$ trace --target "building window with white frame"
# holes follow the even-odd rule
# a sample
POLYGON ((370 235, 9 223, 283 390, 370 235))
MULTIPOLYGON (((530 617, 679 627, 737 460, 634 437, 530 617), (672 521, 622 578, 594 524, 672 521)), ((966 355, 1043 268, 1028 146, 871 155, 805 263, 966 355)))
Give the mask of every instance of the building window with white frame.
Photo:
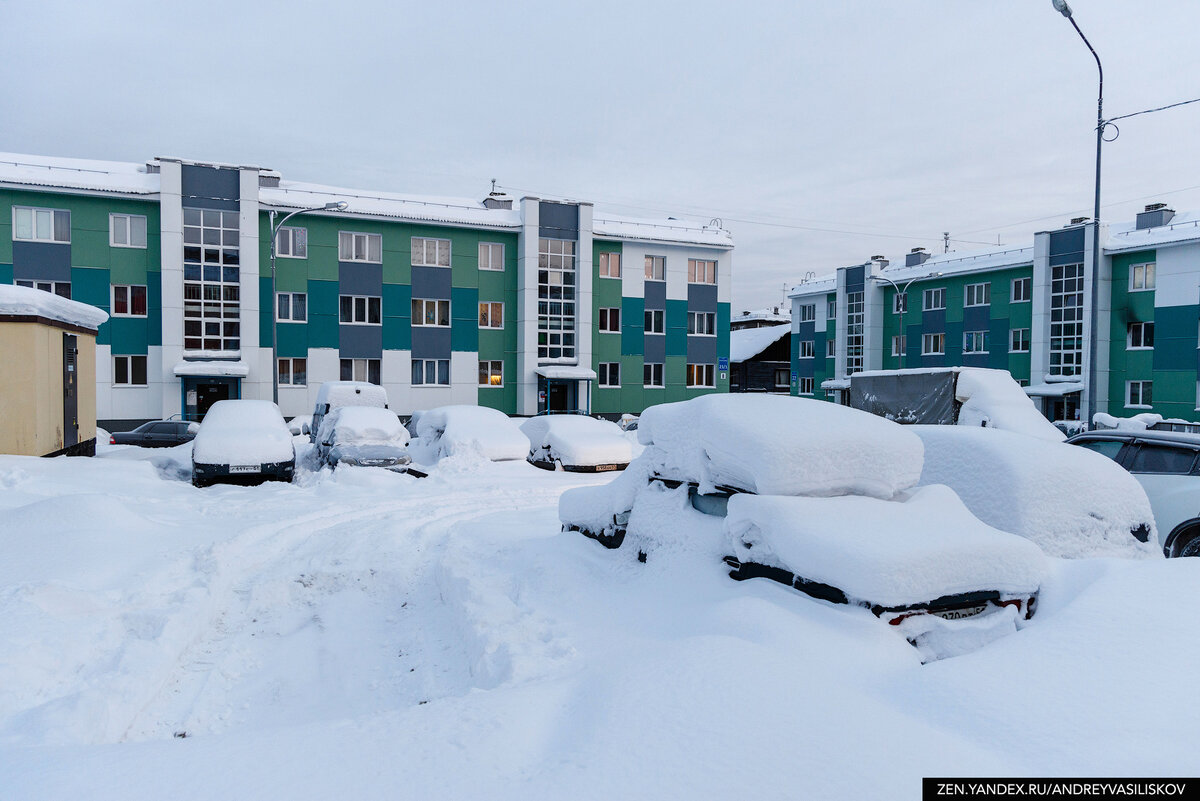
POLYGON ((903 314, 906 312, 907 302, 907 297, 905 292, 896 292, 893 296, 893 308, 892 310, 894 314, 903 314))
POLYGON ((644 310, 644 332, 647 334, 661 334, 665 332, 664 323, 664 310, 647 310, 644 310))
POLYGON ((13 240, 57 243, 71 243, 71 212, 66 210, 13 206, 13 240))
POLYGON ((621 278, 621 254, 614 252, 599 252, 599 277, 606 278, 621 278))
POLYGON ((40 281, 29 279, 19 279, 14 282, 15 285, 47 292, 54 294, 67 299, 71 299, 71 286, 70 282, 53 281, 40 281))
POLYGON ((281 322, 307 322, 307 293, 280 292, 277 294, 276 311, 276 321, 281 322))
POLYGON ((478 380, 479 386, 499 387, 503 387, 503 361, 499 360, 479 360, 479 375, 478 380))
POLYGON ((339 366, 340 381, 363 381, 377 385, 381 385, 381 360, 373 358, 341 358, 339 366))
POLYGON ((945 333, 925 333, 922 338, 922 355, 944 355, 945 349, 945 333))
POLYGON ((1074 376, 1081 374, 1083 349, 1084 273, 1083 263, 1051 266, 1051 322, 1050 326, 1049 371, 1051 375, 1074 376))
POLYGON ((926 289, 923 294, 923 310, 925 311, 946 309, 946 290, 943 286, 942 288, 926 289))
POLYGON ((810 322, 815 321, 815 314, 816 304, 804 304, 799 307, 800 315, 799 322, 810 322))
POLYGON ((836 339, 831 337, 826 340, 826 359, 836 358, 836 339))
POLYGON ((798 394, 811 396, 814 392, 814 377, 799 377, 798 382, 798 394))
POLYGON ((1152 381, 1129 381, 1125 383, 1127 388, 1126 397, 1126 408, 1148 408, 1152 406, 1152 381))
POLYGON ((504 271, 504 245, 501 243, 494 243, 480 242, 478 250, 479 269, 493 271, 504 271))
POLYGON ((902 357, 906 355, 906 337, 903 335, 896 335, 892 336, 891 353, 892 357, 902 357))
POLYGON ((479 302, 479 328, 485 328, 500 329, 504 327, 503 316, 503 302, 479 302))
POLYGON ((109 214, 110 226, 110 246, 143 249, 147 247, 146 241, 147 235, 147 218, 143 215, 115 214, 109 214))
POLYGON ((663 363, 654 363, 646 362, 644 365, 644 377, 643 386, 649 388, 662 388, 665 386, 663 380, 663 363))
POLYGON ((963 354, 984 354, 988 353, 988 331, 969 331, 963 333, 963 354))
POLYGON ((865 356, 865 293, 861 291, 846 293, 846 376, 864 370, 865 356))
POLYGON ((447 239, 440 239, 412 237, 410 242, 411 248, 411 266, 446 267, 451 267, 451 241, 447 239))
POLYGON ((135 285, 112 285, 111 311, 113 316, 120 317, 147 317, 147 286, 135 285))
POLYGON ((827 302, 827 320, 836 320, 837 314, 837 303, 836 299, 829 299, 827 302))
POLYGON ((710 388, 715 386, 715 365, 711 364, 686 364, 686 386, 691 387, 710 388))
POLYGON ((382 238, 380 234, 372 234, 343 231, 339 231, 339 261, 348 262, 382 263, 382 238))
POLYGON ((620 309, 615 307, 609 308, 599 308, 599 314, 598 327, 600 333, 620 333, 620 309))
POLYGON ((450 327, 450 300, 412 298, 411 303, 411 325, 415 327, 450 327))
POLYGON ((968 307, 983 306, 990 304, 990 283, 978 283, 966 285, 964 291, 964 306, 968 307))
POLYGON ((1127 325, 1127 350, 1146 349, 1152 349, 1154 344, 1154 322, 1134 322, 1127 325))
POLYGON ((276 241, 276 253, 277 257, 307 259, 307 229, 302 227, 283 227, 278 229, 276 241))
POLYGON ((450 363, 448 359, 412 359, 412 384, 415 386, 450 385, 450 363))
POLYGON ((1029 302, 1031 298, 1032 278, 1030 277, 1012 279, 1011 302, 1015 303, 1020 302, 1029 302))
POLYGON ((1155 289, 1155 278, 1156 264, 1154 263, 1131 265, 1129 272, 1129 291, 1146 291, 1155 289))
POLYGON ((688 283, 707 284, 717 284, 716 268, 718 263, 714 260, 688 259, 688 283))
POLYGON ((306 358, 279 358, 278 363, 278 384, 282 386, 307 386, 306 358))
POLYGON ((1030 329, 1025 328, 1019 329, 1010 329, 1010 353, 1022 353, 1030 351, 1030 329))
POLYGON ((645 280, 661 281, 665 280, 665 257, 659 256, 647 255, 644 260, 645 272, 645 280))
POLYGON ((798 344, 798 358, 803 359, 814 358, 814 344, 813 340, 800 340, 798 344))
POLYGON ((715 312, 688 312, 688 334, 702 336, 715 336, 715 312))
POLYGON ((576 272, 577 268, 576 243, 571 240, 540 238, 538 245, 538 359, 574 360, 576 356, 576 272))
POLYGON ((620 387, 620 362, 609 362, 607 363, 599 363, 598 368, 598 385, 601 387, 620 387))
POLYGON ((343 324, 370 325, 381 325, 381 296, 363 296, 341 295, 339 299, 339 322, 343 324))
POLYGON ((119 386, 147 386, 147 355, 118 355, 113 357, 113 384, 119 386))
POLYGON ((183 207, 184 346, 185 350, 240 351, 240 225, 239 212, 183 207))

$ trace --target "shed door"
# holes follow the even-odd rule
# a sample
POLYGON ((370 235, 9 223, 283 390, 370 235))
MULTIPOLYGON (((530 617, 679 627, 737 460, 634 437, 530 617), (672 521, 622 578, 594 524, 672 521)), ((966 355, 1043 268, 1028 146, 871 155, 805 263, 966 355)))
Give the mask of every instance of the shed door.
POLYGON ((64 393, 63 408, 63 440, 62 447, 70 447, 78 444, 78 406, 77 361, 78 355, 77 336, 72 334, 63 334, 63 389, 64 393))

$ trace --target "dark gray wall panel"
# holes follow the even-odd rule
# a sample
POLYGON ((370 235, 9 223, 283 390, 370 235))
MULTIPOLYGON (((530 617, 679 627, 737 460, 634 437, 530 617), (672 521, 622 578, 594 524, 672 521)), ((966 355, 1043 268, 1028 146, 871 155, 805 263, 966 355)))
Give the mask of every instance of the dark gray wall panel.
POLYGON ((666 290, 666 286, 665 282, 653 281, 647 281, 644 285, 644 309, 665 310, 666 290))
POLYGON ((717 289, 716 285, 698 284, 688 284, 688 307, 689 311, 717 312, 717 289))
POLYGON ((382 352, 382 326, 362 325, 339 325, 339 353, 342 358, 381 358, 382 352))
POLYGON ((71 245, 67 243, 57 243, 14 241, 12 245, 13 249, 13 279, 35 279, 61 281, 71 281, 71 245))
POLYGON ((451 328, 412 326, 412 358, 417 359, 449 359, 451 354, 451 328))
POLYGON ((579 228, 579 210, 577 205, 571 204, 550 203, 542 200, 539 204, 539 236, 546 238, 577 240, 579 228))
POLYGON ((382 265, 345 262, 339 262, 338 266, 339 280, 339 294, 346 295, 382 296, 382 265))
POLYGON ((921 323, 921 333, 941 333, 946 331, 946 314, 945 309, 940 309, 936 310, 922 312, 921 323))
POLYGON ((412 298, 451 300, 452 271, 447 268, 420 266, 413 266, 411 273, 412 298))
POLYGON ((717 364, 717 338, 705 336, 688 336, 687 341, 687 362, 695 364, 717 364))
POLYGON ((963 327, 965 331, 985 331, 990 329, 990 306, 973 306, 971 307, 964 307, 963 314, 963 327))
POLYGON ((239 210, 240 186, 240 171, 236 169, 225 169, 196 165, 181 165, 181 179, 182 205, 186 207, 206 208, 234 211, 239 210))
POLYGON ((644 335, 644 361, 648 362, 657 363, 665 362, 666 348, 666 339, 665 335, 644 335))
POLYGON ((1083 261, 1085 242, 1085 227, 1079 227, 1070 229, 1051 232, 1049 246, 1049 265, 1054 266, 1068 264, 1079 263, 1083 261))
POLYGON ((865 277, 865 265, 854 266, 846 269, 846 292, 859 292, 864 291, 865 277))

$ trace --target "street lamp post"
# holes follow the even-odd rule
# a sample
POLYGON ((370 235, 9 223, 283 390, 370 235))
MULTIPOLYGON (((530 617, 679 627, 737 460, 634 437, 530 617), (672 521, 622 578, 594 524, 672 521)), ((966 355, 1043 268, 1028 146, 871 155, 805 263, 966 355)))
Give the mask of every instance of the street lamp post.
POLYGON ((277 405, 279 401, 278 344, 277 340, 278 328, 278 316, 276 282, 276 261, 277 239, 279 231, 287 221, 296 216, 310 212, 323 211, 343 211, 349 206, 345 200, 327 203, 320 207, 304 208, 291 212, 276 222, 277 211, 273 209, 270 213, 271 238, 270 243, 271 290, 272 318, 272 369, 273 401, 277 405))
POLYGON ((1096 135, 1096 160, 1094 198, 1092 264, 1091 272, 1089 357, 1087 391, 1088 398, 1085 423, 1090 427, 1096 411, 1097 379, 1098 325, 1098 293, 1100 234, 1101 162, 1103 134, 1106 123, 1103 117, 1103 69, 1098 55, 1073 18, 1073 13, 1066 0, 1052 0, 1053 7, 1068 19, 1096 61, 1099 77, 1096 135))
POLYGON ((907 282, 902 290, 894 281, 882 275, 874 275, 870 276, 870 280, 882 280, 892 285, 898 296, 903 298, 900 321, 901 335, 905 344, 905 358, 907 358, 907 334, 905 328, 905 320, 908 306, 907 299, 907 293, 909 288, 912 284, 925 279, 940 277, 943 273, 938 271, 915 277, 907 282))

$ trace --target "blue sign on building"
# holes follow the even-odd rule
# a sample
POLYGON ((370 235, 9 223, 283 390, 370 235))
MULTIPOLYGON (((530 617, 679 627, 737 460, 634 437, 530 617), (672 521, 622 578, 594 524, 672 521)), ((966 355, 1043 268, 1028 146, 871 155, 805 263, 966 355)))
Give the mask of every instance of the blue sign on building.
POLYGON ((729 362, 728 357, 719 357, 718 362, 718 371, 727 371, 729 368, 729 362))

